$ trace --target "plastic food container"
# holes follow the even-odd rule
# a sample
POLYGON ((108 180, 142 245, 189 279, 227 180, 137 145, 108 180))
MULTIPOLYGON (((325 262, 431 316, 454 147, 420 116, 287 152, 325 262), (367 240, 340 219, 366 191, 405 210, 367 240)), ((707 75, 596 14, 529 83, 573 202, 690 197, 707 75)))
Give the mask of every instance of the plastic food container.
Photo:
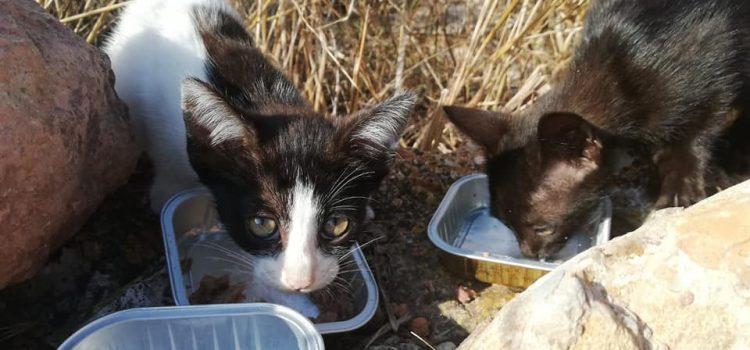
POLYGON ((201 306, 144 308, 132 309, 118 312, 101 318, 87 325, 68 338, 58 349, 62 350, 131 350, 168 349, 172 350, 205 349, 279 349, 320 350, 324 349, 322 338, 309 320, 291 309, 278 305, 255 303, 257 304, 233 304, 201 306))
MULTIPOLYGON (((164 206, 161 216, 162 231, 165 245, 166 258, 175 305, 190 305, 188 296, 197 289, 202 276, 206 274, 220 275, 237 267, 230 259, 212 259, 208 256, 212 253, 206 246, 213 245, 220 245, 229 249, 239 249, 220 226, 211 195, 208 190, 201 188, 185 191, 175 196, 164 206), (181 266, 181 262, 187 258, 191 259, 190 267, 181 266)), ((351 319, 332 322, 314 324, 317 331, 323 334, 346 332, 356 329, 366 324, 376 312, 378 301, 378 291, 376 283, 363 254, 356 243, 352 248, 352 256, 358 268, 356 272, 349 274, 355 314, 351 319)), ((217 308, 222 304, 215 304, 217 308)))
POLYGON ((433 244, 441 250, 441 260, 448 269, 457 274, 485 282, 520 287, 526 287, 545 274, 570 258, 591 247, 608 241, 610 236, 611 206, 609 199, 604 199, 598 211, 600 219, 591 229, 591 233, 579 233, 572 236, 558 254, 548 261, 541 261, 525 257, 520 252, 518 243, 512 231, 498 219, 490 215, 489 209, 490 201, 486 174, 472 174, 459 179, 450 187, 428 226, 428 235, 433 244))

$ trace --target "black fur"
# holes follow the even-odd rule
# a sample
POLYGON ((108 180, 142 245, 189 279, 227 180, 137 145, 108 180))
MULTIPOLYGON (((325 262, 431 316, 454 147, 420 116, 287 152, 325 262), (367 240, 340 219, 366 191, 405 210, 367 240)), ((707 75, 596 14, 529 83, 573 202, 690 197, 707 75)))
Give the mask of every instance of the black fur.
POLYGON ((750 13, 750 2, 726 0, 646 0, 638 1, 616 0, 602 0, 594 3, 586 19, 582 41, 577 49, 568 73, 554 95, 547 97, 545 109, 576 112, 596 126, 611 133, 660 145, 682 141, 698 135, 716 135, 720 122, 735 104, 744 96, 750 74, 750 41, 747 17, 750 13))
POLYGON ((393 149, 372 147, 371 143, 357 137, 360 130, 379 120, 392 121, 397 127, 392 131, 401 135, 415 97, 410 93, 405 93, 378 106, 347 118, 332 118, 314 112, 287 79, 252 45, 252 41, 239 22, 232 16, 216 9, 197 8, 194 17, 209 57, 206 67, 209 82, 189 81, 194 90, 201 91, 183 102, 188 138, 188 151, 191 163, 202 181, 214 194, 220 216, 234 240, 247 251, 273 254, 282 250, 287 238, 288 206, 289 193, 297 180, 310 184, 318 197, 326 199, 318 220, 322 226, 329 214, 343 214, 351 220, 347 236, 333 240, 319 239, 323 246, 343 244, 360 232, 365 220, 368 198, 387 173, 393 154, 393 149), (199 105, 201 99, 220 100, 220 106, 227 111, 219 119, 239 122, 242 126, 242 137, 217 143, 211 140, 211 130, 197 121, 204 117, 199 105), (247 219, 259 215, 274 217, 280 224, 279 234, 268 239, 261 239, 249 233, 246 224, 247 219), (333 195, 334 187, 355 176, 353 180, 333 195))
MULTIPOLYGON (((689 205, 705 196, 703 179, 706 166, 719 136, 735 119, 737 110, 745 114, 749 106, 750 58, 750 0, 600 0, 593 3, 586 18, 581 41, 567 70, 552 86, 551 90, 518 116, 497 112, 491 125, 504 124, 489 147, 486 133, 478 135, 490 155, 487 164, 493 199, 493 213, 502 218, 514 228, 524 253, 533 257, 553 255, 599 198, 606 195, 613 170, 612 166, 613 148, 626 143, 637 143, 651 147, 661 178, 661 194, 656 206, 689 205), (537 235, 533 227, 551 227, 555 234, 537 235)), ((475 139, 475 116, 487 113, 446 109, 449 118, 463 131, 475 139)))

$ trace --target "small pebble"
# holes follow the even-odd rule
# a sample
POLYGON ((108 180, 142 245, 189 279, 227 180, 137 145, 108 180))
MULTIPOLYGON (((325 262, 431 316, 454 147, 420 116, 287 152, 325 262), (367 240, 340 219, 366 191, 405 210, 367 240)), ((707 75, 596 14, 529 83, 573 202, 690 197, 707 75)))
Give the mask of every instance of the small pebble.
POLYGON ((403 200, 399 198, 395 198, 392 203, 394 207, 399 208, 403 205, 403 200))
POLYGON ((456 290, 456 296, 457 300, 463 304, 466 304, 472 301, 477 298, 478 295, 476 291, 470 288, 466 287, 460 284, 456 290))
POLYGON ((691 305, 694 301, 695 297, 693 293, 689 291, 686 291, 681 295, 679 299, 682 306, 686 306, 691 305))
POLYGON ((392 346, 382 345, 373 345, 375 346, 371 346, 367 349, 372 350, 400 350, 397 348, 392 346))
POLYGON ((401 304, 397 304, 393 305, 393 310, 397 317, 402 317, 404 316, 410 312, 408 305, 404 303, 399 303, 401 304))
POLYGON ((455 344, 449 341, 438 344, 439 345, 435 346, 435 350, 454 350, 458 347, 455 344))
POLYGON ((401 340, 401 338, 397 335, 392 335, 392 336, 387 338, 383 341, 383 345, 393 345, 398 344, 401 340))
POLYGON ((424 317, 416 317, 410 321, 409 326, 410 331, 411 331, 423 338, 426 339, 430 336, 430 324, 428 320, 424 317))
POLYGON ((420 346, 412 343, 400 343, 402 344, 398 344, 397 350, 423 350, 423 347, 420 346))

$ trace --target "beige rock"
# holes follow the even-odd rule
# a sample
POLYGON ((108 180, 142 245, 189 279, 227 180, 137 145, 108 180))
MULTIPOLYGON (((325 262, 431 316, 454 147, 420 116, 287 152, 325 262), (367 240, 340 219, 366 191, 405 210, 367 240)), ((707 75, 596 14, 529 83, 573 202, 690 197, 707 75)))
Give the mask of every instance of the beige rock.
POLYGON ((592 249, 567 262, 535 283, 527 290, 503 307, 492 322, 477 330, 460 345, 461 349, 750 349, 750 180, 718 194, 688 209, 670 209, 658 213, 642 227, 601 247, 592 249))
POLYGON ((87 44, 45 12, 33 0, 0 0, 0 242, 0 288, 29 277, 45 262, 49 254, 77 231, 105 196, 126 181, 134 168, 138 153, 128 124, 125 106, 117 98, 113 89, 113 79, 108 60, 99 50, 87 44))

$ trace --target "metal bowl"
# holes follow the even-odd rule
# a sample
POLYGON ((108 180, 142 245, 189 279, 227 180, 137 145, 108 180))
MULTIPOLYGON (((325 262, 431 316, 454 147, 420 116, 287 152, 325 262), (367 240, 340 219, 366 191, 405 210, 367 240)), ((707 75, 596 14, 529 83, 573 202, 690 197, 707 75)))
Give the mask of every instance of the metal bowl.
POLYGON ((489 212, 490 198, 486 174, 472 174, 459 179, 449 189, 437 210, 433 216, 428 227, 428 235, 433 244, 441 250, 441 261, 451 271, 469 278, 474 278, 481 281, 519 287, 526 287, 549 271, 581 252, 591 247, 608 241, 610 236, 611 206, 609 199, 604 199, 597 211, 598 219, 591 228, 591 232, 574 234, 556 256, 546 261, 541 261, 525 257, 520 252, 518 243, 512 231, 489 212))
MULTIPOLYGON (((221 228, 210 192, 202 188, 184 191, 176 195, 165 205, 161 215, 161 220, 167 263, 175 305, 189 305, 188 296, 197 289, 202 276, 206 274, 220 275, 237 266, 226 259, 197 259, 201 245, 197 243, 220 243, 230 249, 239 249, 221 228), (192 266, 184 272, 180 262, 188 257, 192 258, 192 266)), ((378 301, 378 289, 374 278, 358 245, 354 244, 351 254, 358 268, 357 272, 350 274, 350 288, 353 294, 353 301, 356 315, 348 320, 315 324, 315 328, 322 334, 346 332, 356 329, 366 324, 376 312, 378 301)))

